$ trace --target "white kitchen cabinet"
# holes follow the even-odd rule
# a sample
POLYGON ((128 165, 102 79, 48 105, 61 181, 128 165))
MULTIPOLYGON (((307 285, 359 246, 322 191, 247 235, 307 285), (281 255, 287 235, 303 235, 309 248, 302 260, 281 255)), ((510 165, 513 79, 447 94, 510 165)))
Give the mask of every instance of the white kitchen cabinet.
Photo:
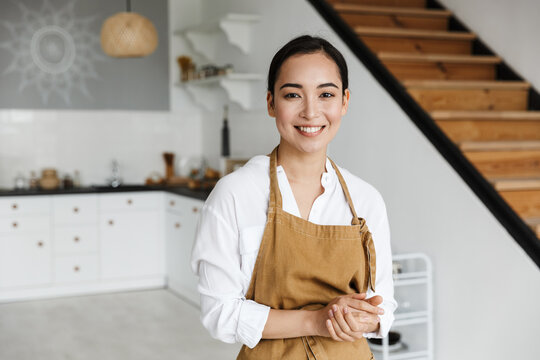
POLYGON ((27 233, 41 233, 46 232, 47 234, 50 230, 50 217, 46 215, 39 215, 35 216, 31 215, 23 215, 19 216, 10 216, 0 217, 0 234, 4 234, 15 235, 27 233))
POLYGON ((70 226, 77 225, 82 225, 86 224, 94 226, 97 222, 97 216, 98 212, 97 205, 97 194, 81 194, 79 195, 58 195, 53 197, 53 216, 55 225, 66 225, 70 226))
POLYGON ((88 281, 94 281, 98 280, 99 272, 99 260, 97 254, 88 254, 86 255, 59 256, 55 258, 55 283, 62 284, 77 283, 77 284, 88 281))
POLYGON ((157 191, 129 192, 0 197, 0 302, 125 290, 163 287, 168 283, 170 288, 191 302, 198 303, 197 278, 191 271, 189 263, 199 214, 204 201, 179 195, 157 191))
POLYGON ((162 208, 158 205, 162 204, 162 194, 156 192, 148 194, 114 194, 114 198, 110 198, 109 194, 105 194, 100 197, 100 207, 102 211, 99 217, 99 225, 101 260, 101 275, 102 279, 132 278, 156 275, 164 275, 164 255, 163 228, 160 223, 162 208))
POLYGON ((41 286, 50 284, 52 280, 51 264, 52 260, 50 205, 51 198, 47 196, 20 196, 0 198, 0 287, 2 291, 14 288, 33 286, 41 286))
POLYGON ((38 233, 0 234, 0 289, 27 286, 38 286, 50 284, 52 279, 51 268, 52 254, 50 240, 48 232, 38 233))
POLYGON ((97 220, 94 226, 61 226, 63 227, 56 226, 54 232, 54 254, 58 256, 66 255, 81 254, 98 253, 98 237, 97 220))
POLYGON ((48 214, 50 213, 50 206, 51 196, 41 196, 18 196, 0 197, 0 217, 7 215, 25 215, 48 214))
POLYGON ((202 200, 193 199, 180 196, 167 195, 167 210, 165 218, 166 250, 167 286, 175 292, 185 297, 194 303, 199 304, 199 294, 197 289, 198 279, 191 270, 190 263, 191 254, 195 238, 195 233, 200 211, 204 203, 202 200))
POLYGON ((52 197, 53 231, 53 284, 61 286, 68 284, 78 284, 90 281, 97 281, 99 277, 98 261, 99 257, 97 224, 98 218, 98 194, 63 194, 52 197))

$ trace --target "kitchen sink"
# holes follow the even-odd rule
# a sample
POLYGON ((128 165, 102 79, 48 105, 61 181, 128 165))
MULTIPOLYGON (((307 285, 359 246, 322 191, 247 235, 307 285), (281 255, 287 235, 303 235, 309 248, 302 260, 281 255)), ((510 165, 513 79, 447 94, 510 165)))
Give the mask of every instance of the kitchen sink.
POLYGON ((141 190, 148 189, 148 186, 140 184, 128 184, 124 185, 121 185, 117 187, 113 187, 109 185, 92 185, 91 187, 96 190, 99 191, 124 191, 141 190))

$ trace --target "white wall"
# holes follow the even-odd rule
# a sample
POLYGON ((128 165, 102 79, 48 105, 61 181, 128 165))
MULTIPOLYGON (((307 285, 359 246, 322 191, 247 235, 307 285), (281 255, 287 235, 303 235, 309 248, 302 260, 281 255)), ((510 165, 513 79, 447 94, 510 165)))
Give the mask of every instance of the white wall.
POLYGON ((536 0, 514 0, 510 1, 504 0, 440 0, 440 2, 450 10, 487 44, 495 53, 504 58, 507 63, 527 81, 531 82, 535 89, 540 89, 540 71, 538 67, 538 59, 540 59, 540 46, 538 46, 538 35, 540 31, 540 23, 538 19, 540 12, 540 2, 536 0))
MULTIPOLYGON (((252 12, 264 15, 262 21, 254 29, 257 39, 252 53, 247 57, 224 45, 222 51, 224 62, 234 63, 239 70, 266 73, 272 56, 279 47, 296 35, 307 33, 326 37, 342 51, 350 66, 351 105, 338 136, 331 145, 330 154, 338 163, 373 184, 385 197, 391 227, 393 250, 397 253, 422 251, 433 259, 435 286, 435 354, 437 360, 470 359, 538 359, 538 350, 534 347, 538 326, 535 322, 540 318, 540 309, 537 305, 540 294, 540 273, 538 269, 406 116, 306 1, 298 0, 251 1, 247 0, 205 0, 202 6, 206 20, 228 11, 244 13, 252 12)), ((269 153, 279 139, 272 119, 263 110, 231 113, 233 152, 251 155, 269 153)), ((203 122, 203 151, 215 163, 219 153, 220 112, 205 112, 203 122)), ((263 81, 258 90, 264 107, 265 85, 263 81)))

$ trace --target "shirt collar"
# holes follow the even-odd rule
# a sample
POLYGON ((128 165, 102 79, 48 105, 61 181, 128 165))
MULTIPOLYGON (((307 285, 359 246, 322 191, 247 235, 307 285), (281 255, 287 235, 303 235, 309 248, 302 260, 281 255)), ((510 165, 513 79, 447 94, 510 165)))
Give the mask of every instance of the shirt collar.
MULTIPOLYGON (((321 181, 323 186, 326 187, 326 184, 333 183, 337 177, 335 170, 332 165, 328 157, 326 157, 326 165, 325 163, 326 171, 322 175, 321 181)), ((279 164, 276 168, 276 172, 279 173, 284 173, 284 168, 280 165, 279 164)))

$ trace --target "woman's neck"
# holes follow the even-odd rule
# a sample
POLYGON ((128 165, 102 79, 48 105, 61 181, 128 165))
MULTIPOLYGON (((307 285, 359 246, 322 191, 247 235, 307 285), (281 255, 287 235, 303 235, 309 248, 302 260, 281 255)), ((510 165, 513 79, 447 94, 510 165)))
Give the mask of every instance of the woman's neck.
POLYGON ((278 151, 277 165, 281 165, 284 169, 289 181, 299 183, 319 182, 323 173, 326 171, 326 147, 317 153, 309 153, 301 152, 281 139, 278 151))

